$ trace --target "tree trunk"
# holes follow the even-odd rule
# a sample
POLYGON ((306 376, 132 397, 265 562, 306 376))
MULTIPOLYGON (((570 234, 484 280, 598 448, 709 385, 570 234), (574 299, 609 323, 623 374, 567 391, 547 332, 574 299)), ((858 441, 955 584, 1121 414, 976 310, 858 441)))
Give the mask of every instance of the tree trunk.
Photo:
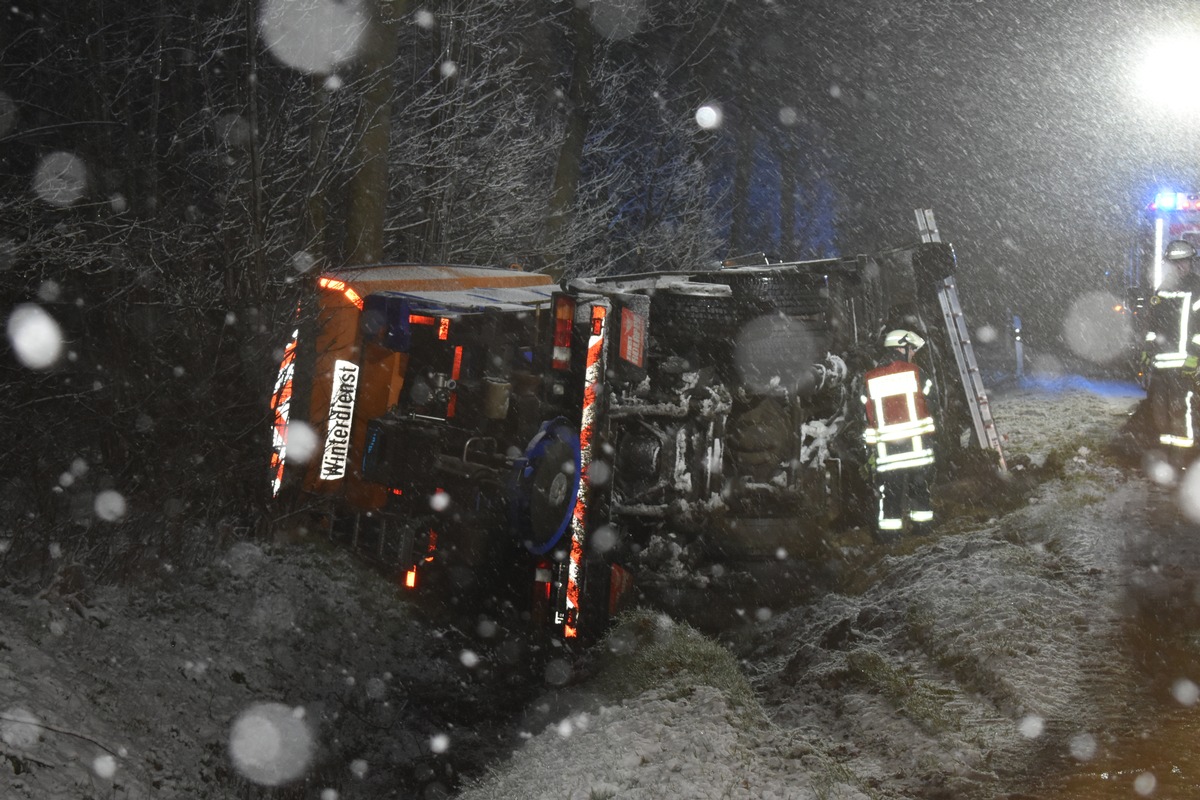
POLYGON ((259 140, 257 54, 257 3, 253 0, 246 0, 246 24, 248 69, 246 78, 248 137, 250 168, 250 184, 248 188, 250 195, 250 261, 248 278, 238 283, 247 287, 245 293, 252 300, 256 301, 262 298, 267 282, 265 251, 266 229, 263 199, 263 171, 259 140))
POLYGON ((756 133, 748 115, 740 109, 735 121, 734 135, 735 161, 732 194, 730 245, 733 255, 742 254, 748 247, 746 240, 748 238, 750 209, 750 186, 753 174, 756 133))
POLYGON ((302 222, 301 247, 313 260, 312 268, 318 270, 324 269, 326 264, 328 241, 327 231, 328 217, 328 200, 326 194, 329 163, 328 136, 332 111, 323 76, 316 76, 310 79, 312 111, 310 119, 307 145, 309 166, 306 181, 306 200, 302 222))
POLYGON ((407 6, 407 0, 371 0, 368 5, 369 19, 360 59, 365 87, 356 124, 355 169, 351 179, 345 248, 347 264, 375 264, 383 261, 383 233, 389 186, 388 157, 391 128, 391 104, 394 93, 394 64, 397 53, 397 25, 407 6))
POLYGON ((796 193, 797 171, 795 162, 797 155, 785 131, 778 136, 777 155, 780 167, 779 228, 779 256, 788 260, 796 258, 796 193))
POLYGON ((594 43, 589 4, 577 2, 572 12, 572 26, 575 42, 575 53, 569 90, 566 127, 556 166, 547 222, 547 270, 554 275, 562 275, 564 254, 559 243, 571 220, 571 210, 577 195, 585 143, 587 137, 592 90, 591 82, 594 43))

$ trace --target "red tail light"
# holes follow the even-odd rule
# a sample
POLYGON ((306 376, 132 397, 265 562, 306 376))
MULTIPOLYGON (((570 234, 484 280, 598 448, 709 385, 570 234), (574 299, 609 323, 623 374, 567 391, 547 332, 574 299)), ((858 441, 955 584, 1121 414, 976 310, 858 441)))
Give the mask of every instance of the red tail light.
POLYGON ((572 298, 562 295, 555 297, 554 314, 554 327, 552 365, 553 369, 568 369, 570 365, 572 331, 575 309, 575 302, 572 298))
POLYGON ((597 305, 592 308, 592 336, 599 336, 603 331, 603 325, 606 317, 607 309, 603 306, 597 305))

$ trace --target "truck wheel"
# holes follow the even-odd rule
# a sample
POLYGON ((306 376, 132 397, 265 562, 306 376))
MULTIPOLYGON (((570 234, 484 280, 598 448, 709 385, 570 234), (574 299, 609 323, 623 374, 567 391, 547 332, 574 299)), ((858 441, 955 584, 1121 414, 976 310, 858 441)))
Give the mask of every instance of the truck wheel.
POLYGON ((557 546, 569 528, 574 512, 579 484, 580 460, 579 436, 565 420, 558 419, 544 423, 529 445, 513 481, 510 502, 512 524, 521 542, 528 551, 537 555, 545 554, 557 546))

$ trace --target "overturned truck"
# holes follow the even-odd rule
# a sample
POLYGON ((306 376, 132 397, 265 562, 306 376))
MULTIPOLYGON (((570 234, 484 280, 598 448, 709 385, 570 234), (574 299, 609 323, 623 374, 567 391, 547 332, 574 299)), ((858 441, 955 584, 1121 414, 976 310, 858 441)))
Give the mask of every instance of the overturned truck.
POLYGON ((655 537, 668 533, 717 562, 776 558, 801 537, 871 515, 857 382, 891 316, 919 313, 892 301, 898 285, 913 285, 912 254, 948 272, 954 265, 950 246, 935 242, 872 257, 732 265, 693 272, 665 272, 553 283, 546 275, 479 267, 379 266, 339 270, 319 276, 314 309, 303 309, 275 384, 271 487, 280 504, 324 510, 334 535, 389 566, 401 584, 445 603, 507 603, 538 629, 564 639, 595 640, 637 584, 640 557, 655 537), (315 433, 317 448, 304 465, 289 464, 301 423, 315 433))

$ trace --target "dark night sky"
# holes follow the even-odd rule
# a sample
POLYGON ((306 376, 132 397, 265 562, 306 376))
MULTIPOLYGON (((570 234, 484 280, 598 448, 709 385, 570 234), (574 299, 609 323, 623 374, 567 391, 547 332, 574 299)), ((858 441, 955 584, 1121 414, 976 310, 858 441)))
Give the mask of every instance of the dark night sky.
POLYGON ((847 157, 850 185, 870 189, 857 226, 848 233, 850 249, 868 249, 912 234, 912 208, 933 207, 944 238, 954 242, 960 258, 960 283, 968 311, 1002 322, 1005 307, 1019 312, 1048 339, 1070 300, 1081 291, 1103 288, 1105 269, 1123 270, 1134 215, 1159 186, 1199 186, 1200 112, 1190 119, 1166 113, 1136 93, 1134 73, 1153 37, 1176 31, 1200 31, 1200 5, 1188 3, 1027 0, 1010 4, 922 0, 884 16, 866 15, 857 36, 831 45, 830 73, 817 80, 842 81, 856 88, 829 102, 836 118, 832 129, 847 157))

